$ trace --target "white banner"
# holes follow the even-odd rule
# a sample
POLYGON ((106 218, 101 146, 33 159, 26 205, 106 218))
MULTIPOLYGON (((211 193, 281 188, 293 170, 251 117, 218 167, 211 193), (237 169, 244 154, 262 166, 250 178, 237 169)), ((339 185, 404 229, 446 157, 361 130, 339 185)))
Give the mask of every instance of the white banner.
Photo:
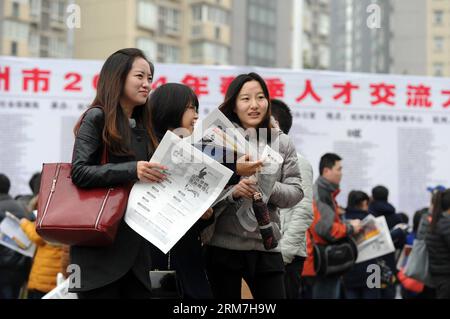
MULTIPOLYGON (((439 184, 450 186, 450 170, 447 163, 450 156, 450 84, 449 78, 440 78, 329 72, 278 69, 156 64, 154 87, 167 82, 180 82, 191 86, 200 98, 200 118, 223 102, 224 93, 231 80, 238 74, 254 71, 262 75, 268 84, 272 97, 284 100, 292 109, 294 116, 294 125, 290 134, 294 139, 298 151, 312 163, 317 177, 319 159, 325 152, 335 152, 343 157, 344 175, 338 202, 345 207, 348 192, 354 188, 369 192, 376 184, 382 184, 390 188, 390 200, 398 209, 411 215, 416 210, 429 204, 429 196, 426 191, 427 186, 439 184)), ((72 126, 84 108, 94 99, 96 81, 103 61, 39 59, 0 57, 0 171, 12 178, 12 195, 30 193, 27 183, 33 173, 41 170, 42 162, 70 161, 73 143, 72 126)))

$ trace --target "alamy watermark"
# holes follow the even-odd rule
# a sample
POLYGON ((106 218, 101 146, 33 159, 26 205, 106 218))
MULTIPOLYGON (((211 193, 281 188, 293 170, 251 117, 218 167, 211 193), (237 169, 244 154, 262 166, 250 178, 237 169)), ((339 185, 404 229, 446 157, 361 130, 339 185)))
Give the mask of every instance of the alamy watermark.
POLYGON ((379 5, 375 4, 371 4, 366 8, 366 12, 370 14, 366 20, 366 24, 369 29, 380 29, 381 27, 381 9, 379 5))
POLYGON ((77 29, 81 28, 81 9, 79 5, 73 4, 71 4, 67 6, 66 11, 67 15, 66 20, 66 25, 68 29, 77 29))

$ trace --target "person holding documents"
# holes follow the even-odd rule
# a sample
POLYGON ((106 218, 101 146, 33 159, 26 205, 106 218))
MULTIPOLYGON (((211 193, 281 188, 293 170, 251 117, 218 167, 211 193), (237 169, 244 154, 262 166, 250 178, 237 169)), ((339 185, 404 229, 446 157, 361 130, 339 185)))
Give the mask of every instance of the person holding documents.
MULTIPOLYGON (((367 285, 367 277, 371 274, 367 272, 367 267, 372 264, 377 264, 376 260, 371 259, 367 261, 355 264, 351 270, 343 275, 343 282, 345 290, 345 295, 346 299, 379 299, 381 296, 380 289, 374 288, 369 288, 367 285)), ((363 220, 369 215, 368 211, 369 197, 365 192, 357 190, 352 190, 348 196, 348 202, 345 215, 345 220, 363 220)))
MULTIPOLYGON (((202 244, 200 238, 200 231, 207 226, 213 221, 211 208, 202 217, 177 243, 170 251, 167 255, 162 253, 158 248, 151 244, 152 256, 152 269, 163 270, 175 270, 180 289, 180 297, 187 299, 202 299, 213 298, 206 274, 202 258, 202 244)), ((198 120, 198 112, 199 102, 194 92, 188 87, 181 84, 171 83, 167 83, 154 90, 149 100, 151 123, 156 137, 160 142, 168 130, 174 131, 184 136, 189 136, 193 131, 195 122, 198 120)))
MULTIPOLYGON (((45 241, 37 234, 35 223, 23 217, 20 222, 20 227, 27 236, 37 247, 28 281, 27 290, 28 288, 28 299, 40 299, 46 294, 56 287, 57 283, 56 280, 58 272, 59 273, 65 274, 68 263, 68 246, 60 244, 52 244, 45 241)), ((37 209, 37 197, 32 199, 31 203, 33 209, 37 209)))
MULTIPOLYGON (((20 289, 26 282, 31 266, 31 258, 11 249, 8 247, 0 245, 0 299, 14 299, 19 298, 20 289)), ((4 174, 0 174, 0 223, 5 217, 7 212, 9 212, 17 218, 21 219, 28 216, 25 209, 9 195, 11 184, 9 178, 4 174)))
MULTIPOLYGON (((155 146, 147 104, 153 78, 154 67, 139 49, 122 49, 109 56, 100 72, 96 96, 83 120, 78 122, 74 130, 76 136, 73 153, 72 166, 72 182, 82 188, 111 187, 133 183, 137 181, 152 183, 162 181, 166 176, 160 172, 166 168, 159 164, 149 162, 155 146), (100 164, 104 146, 107 148, 108 164, 100 164)), ((81 286, 70 288, 70 292, 76 292, 80 299, 119 298, 151 298, 151 284, 149 276, 151 265, 150 243, 134 231, 122 220, 115 239, 112 245, 101 247, 91 247, 71 246, 71 263, 80 266, 81 286)))
MULTIPOLYGON (((216 213, 216 222, 214 232, 207 246, 206 252, 208 276, 215 298, 224 298, 241 299, 241 280, 245 279, 255 299, 280 298, 285 298, 284 277, 284 264, 279 245, 273 249, 265 250, 261 233, 252 208, 253 195, 259 192, 258 185, 254 178, 241 178, 227 198, 216 205, 214 209, 220 211, 220 215, 216 213), (244 211, 240 210, 241 207, 250 207, 244 211)), ((256 141, 258 148, 263 148, 267 145, 275 147, 275 151, 282 157, 282 163, 269 177, 273 179, 273 185, 269 193, 263 196, 269 212, 270 222, 276 241, 280 239, 280 225, 279 208, 286 208, 294 206, 302 199, 301 178, 297 163, 297 157, 295 148, 290 138, 278 129, 274 130, 270 122, 271 109, 269 93, 265 82, 257 73, 240 74, 232 81, 227 91, 224 103, 219 107, 223 114, 240 129, 256 136, 256 141)))
MULTIPOLYGON (((200 232, 214 221, 214 211, 210 208, 183 236, 170 251, 168 254, 163 254, 157 247, 152 245, 152 253, 153 269, 164 270, 175 270, 183 299, 199 299, 212 298, 212 294, 206 274, 203 259, 200 232)), ((149 101, 151 122, 156 137, 160 142, 168 130, 183 137, 192 136, 194 125, 198 119, 198 112, 199 102, 194 92, 188 87, 182 84, 168 83, 157 88, 152 94, 149 101)), ((236 174, 251 175, 261 166, 261 162, 250 162, 243 157, 239 163, 222 163, 235 173, 231 180, 240 181, 236 174)))

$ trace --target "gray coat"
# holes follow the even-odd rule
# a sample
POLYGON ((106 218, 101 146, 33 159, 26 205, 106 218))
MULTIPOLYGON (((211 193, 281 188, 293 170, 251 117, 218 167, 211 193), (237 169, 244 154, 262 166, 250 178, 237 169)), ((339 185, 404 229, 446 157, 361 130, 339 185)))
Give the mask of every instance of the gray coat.
POLYGON ((312 189, 313 179, 313 170, 311 165, 302 155, 297 154, 298 160, 298 164, 302 179, 301 186, 304 193, 304 198, 292 208, 282 209, 280 213, 281 221, 281 229, 282 237, 280 242, 281 250, 284 262, 287 264, 291 263, 295 256, 307 257, 306 246, 306 232, 313 220, 313 209, 312 205, 313 193, 312 189))
MULTIPOLYGON (((267 203, 275 237, 278 241, 281 238, 279 208, 291 208, 303 198, 303 192, 301 186, 301 176, 297 162, 298 160, 294 144, 288 136, 280 131, 278 131, 278 135, 270 145, 278 143, 279 147, 278 151, 284 160, 282 166, 276 173, 276 181, 271 194, 267 203)), ((247 231, 240 223, 236 214, 239 208, 242 204, 242 200, 234 201, 231 194, 227 199, 217 204, 214 208, 216 219, 214 231, 208 244, 214 246, 228 249, 246 251, 251 250, 266 251, 263 245, 260 233, 258 228, 252 232, 247 231)), ((280 245, 271 251, 280 252, 280 245)))

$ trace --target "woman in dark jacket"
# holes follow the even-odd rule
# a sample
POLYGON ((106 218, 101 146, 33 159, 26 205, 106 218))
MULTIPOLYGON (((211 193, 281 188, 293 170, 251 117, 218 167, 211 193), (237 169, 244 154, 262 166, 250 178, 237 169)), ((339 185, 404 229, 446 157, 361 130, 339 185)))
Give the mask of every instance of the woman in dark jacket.
MULTIPOLYGON (((91 107, 79 121, 74 130, 76 136, 73 153, 72 166, 72 180, 79 187, 87 188, 104 187, 111 187, 119 185, 130 185, 138 180, 151 183, 161 181, 166 177, 160 171, 166 168, 158 164, 148 162, 154 150, 156 140, 152 135, 149 112, 146 106, 152 80, 154 68, 139 49, 122 49, 111 55, 106 61, 100 73, 96 97, 91 107), (104 148, 107 148, 108 164, 100 164, 104 148)), ((81 286, 70 288, 70 292, 77 292, 80 299, 111 298, 151 298, 151 285, 149 275, 151 264, 150 244, 142 237, 135 232, 122 220, 115 239, 112 245, 103 247, 87 247, 75 246, 71 247, 71 263, 80 266, 81 286)))
MULTIPOLYGON (((343 276, 343 280, 345 289, 345 295, 347 299, 380 299, 380 290, 375 288, 371 289, 367 287, 367 278, 369 274, 367 271, 367 267, 371 264, 377 263, 375 260, 369 260, 361 263, 355 264, 351 270, 343 276)), ((348 196, 348 202, 346 210, 345 217, 348 220, 357 219, 362 220, 369 215, 368 210, 369 196, 365 193, 361 191, 351 191, 348 196)))
POLYGON ((448 189, 443 192, 439 192, 433 202, 431 223, 429 232, 426 236, 426 243, 429 259, 429 271, 433 282, 436 286, 436 297, 439 299, 450 299, 450 189, 448 189))
MULTIPOLYGON (((213 298, 209 285, 203 263, 202 250, 202 246, 200 238, 200 231, 207 226, 213 221, 211 209, 202 216, 202 217, 177 243, 166 256, 160 250, 153 245, 151 245, 153 263, 151 268, 161 270, 166 270, 170 267, 171 270, 175 270, 183 298, 190 299, 202 299, 213 298)), ((194 92, 188 87, 182 84, 168 83, 157 88, 152 94, 149 100, 151 124, 158 142, 160 142, 168 130, 174 131, 184 136, 188 136, 192 133, 194 125, 198 118, 198 112, 199 102, 194 92)))
MULTIPOLYGON (((204 299, 213 297, 206 274, 202 253, 202 244, 199 233, 206 227, 213 223, 214 219, 213 210, 209 209, 173 247, 168 255, 164 255, 159 249, 152 245, 152 253, 153 269, 166 270, 170 264, 170 268, 176 271, 182 293, 184 299, 204 299)), ((188 87, 182 84, 168 83, 157 88, 152 94, 149 101, 151 122, 157 141, 161 141, 168 130, 185 137, 191 135, 198 117, 199 102, 194 92, 188 87)), ((260 167, 261 161, 235 164, 234 162, 230 165, 223 163, 228 168, 242 175, 252 175, 260 167)), ((238 180, 236 173, 231 180, 238 180)))

